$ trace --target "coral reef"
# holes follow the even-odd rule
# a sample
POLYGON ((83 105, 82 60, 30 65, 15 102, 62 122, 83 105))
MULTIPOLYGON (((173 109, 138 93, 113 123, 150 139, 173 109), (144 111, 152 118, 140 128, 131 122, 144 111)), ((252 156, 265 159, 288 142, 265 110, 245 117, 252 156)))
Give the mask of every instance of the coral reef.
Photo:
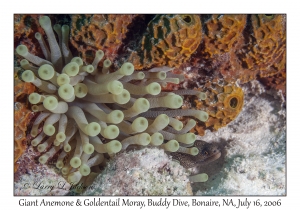
POLYGON ((286 119, 285 100, 280 92, 265 90, 263 86, 257 81, 253 81, 242 86, 245 93, 245 105, 243 110, 236 120, 228 124, 228 126, 220 129, 215 132, 208 132, 201 138, 205 141, 218 144, 224 144, 226 151, 226 156, 207 166, 199 169, 198 173, 202 171, 208 174, 209 178, 207 182, 199 184, 193 184, 193 191, 198 195, 286 195, 286 119))
POLYGON ((21 66, 28 69, 21 73, 21 77, 25 82, 33 84, 39 89, 39 93, 35 92, 30 94, 28 99, 32 106, 32 111, 40 113, 33 123, 30 135, 35 138, 30 143, 42 154, 39 158, 40 163, 45 164, 56 156, 56 167, 60 169, 63 175, 68 177, 68 181, 74 183, 84 182, 92 171, 92 167, 97 168, 106 158, 126 149, 131 145, 149 145, 158 146, 167 151, 185 153, 193 155, 197 155, 199 151, 196 147, 186 148, 194 143, 196 136, 188 131, 197 123, 192 118, 185 125, 173 117, 180 116, 191 116, 203 122, 207 121, 208 115, 205 111, 192 109, 180 109, 183 103, 182 95, 196 95, 200 98, 206 98, 206 94, 199 91, 183 90, 177 94, 161 91, 161 85, 164 86, 168 83, 179 83, 181 77, 167 73, 172 69, 168 67, 154 68, 148 71, 135 72, 132 63, 124 63, 119 70, 112 73, 108 72, 112 61, 107 59, 103 62, 102 71, 98 68, 98 64, 102 59, 104 55, 103 51, 98 50, 91 65, 85 65, 80 57, 73 57, 68 47, 69 26, 54 25, 54 29, 59 37, 58 43, 53 31, 50 18, 44 15, 38 20, 47 35, 50 51, 39 33, 35 35, 40 41, 41 48, 46 59, 38 57, 30 53, 25 45, 20 45, 16 48, 16 52, 25 59, 21 60, 21 66), (42 132, 37 132, 42 126, 42 132), (28 63, 32 62, 35 66, 28 63))
MULTIPOLYGON (((199 179, 207 183, 192 183, 193 191, 198 195, 285 195, 285 109, 286 69, 286 15, 271 15, 122 15, 15 15, 14 17, 15 71, 14 103, 15 149, 15 195, 64 195, 69 190, 55 191, 25 189, 21 185, 28 181, 42 179, 42 175, 49 175, 49 180, 43 180, 48 186, 56 179, 74 184, 97 187, 88 189, 85 194, 114 195, 191 195, 187 175, 181 165, 193 173, 208 173, 191 176, 190 181, 199 179), (179 161, 181 166, 171 161, 162 151, 179 161), (144 150, 132 151, 147 146, 144 150), (117 188, 109 188, 109 183, 117 188)), ((81 189, 70 193, 80 193, 81 189)))
POLYGON ((155 148, 144 148, 144 149, 122 153, 118 155, 108 163, 108 165, 105 169, 95 180, 92 185, 93 188, 86 190, 82 195, 129 195, 133 196, 142 195, 192 195, 188 175, 184 168, 178 163, 173 161, 165 154, 163 150, 155 148))
MULTIPOLYGON (((285 15, 259 15, 251 15, 252 28, 253 32, 247 41, 248 45, 243 47, 242 50, 237 52, 238 63, 243 69, 243 71, 238 71, 238 68, 232 68, 230 72, 222 72, 225 78, 230 77, 234 79, 239 79, 243 82, 246 82, 256 78, 256 74, 262 77, 271 76, 285 69, 286 45, 285 15)), ((236 65, 233 61, 232 66, 236 65)))
POLYGON ((130 55, 129 62, 132 62, 136 69, 140 69, 149 68, 155 66, 162 66, 166 65, 170 67, 177 67, 184 62, 188 60, 195 51, 200 43, 202 37, 201 32, 201 24, 199 15, 156 15, 148 25, 147 30, 142 39, 140 48, 130 55))
POLYGON ((86 63, 91 63, 97 50, 103 50, 106 56, 109 60, 114 61, 115 57, 117 56, 117 52, 122 43, 122 40, 126 38, 126 34, 128 30, 128 26, 133 20, 137 15, 131 15, 127 14, 123 15, 117 15, 111 14, 103 15, 99 14, 91 15, 82 15, 72 15, 71 26, 71 37, 70 42, 76 49, 81 54, 79 55, 86 63))
POLYGON ((205 70, 220 72, 223 78, 227 81, 239 81, 243 83, 262 77, 266 77, 274 75, 285 70, 286 58, 286 19, 285 15, 278 14, 274 15, 264 15, 201 15, 200 19, 204 22, 203 26, 204 30, 203 42, 199 46, 196 53, 192 57, 191 62, 192 66, 205 70))

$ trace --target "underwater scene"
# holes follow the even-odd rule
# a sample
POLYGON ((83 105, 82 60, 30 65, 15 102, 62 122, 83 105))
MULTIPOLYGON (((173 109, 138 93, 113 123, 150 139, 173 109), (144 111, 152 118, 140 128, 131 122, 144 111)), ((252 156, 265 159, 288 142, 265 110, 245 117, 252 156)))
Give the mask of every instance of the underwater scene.
POLYGON ((147 196, 180 195, 184 196, 265 195, 286 195, 286 14, 280 14, 82 14, 14 14, 14 196, 82 195, 147 196))

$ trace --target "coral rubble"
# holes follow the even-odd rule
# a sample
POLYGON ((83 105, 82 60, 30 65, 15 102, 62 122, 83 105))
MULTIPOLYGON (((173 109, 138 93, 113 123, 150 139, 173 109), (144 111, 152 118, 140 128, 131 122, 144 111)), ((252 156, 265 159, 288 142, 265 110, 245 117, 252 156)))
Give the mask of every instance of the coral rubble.
POLYGON ((120 154, 110 161, 105 169, 95 180, 89 189, 84 192, 83 195, 140 195, 191 195, 191 190, 187 172, 185 170, 179 163, 173 161, 165 154, 163 150, 155 148, 145 148, 143 149, 120 154))
POLYGON ((64 195, 69 192, 71 185, 62 177, 58 174, 57 170, 53 170, 53 167, 41 164, 36 161, 36 157, 40 154, 34 150, 32 146, 29 146, 26 150, 26 152, 22 155, 18 161, 20 164, 20 166, 14 175, 14 196, 28 196, 32 195, 35 196, 39 195, 43 196, 48 195, 64 195))

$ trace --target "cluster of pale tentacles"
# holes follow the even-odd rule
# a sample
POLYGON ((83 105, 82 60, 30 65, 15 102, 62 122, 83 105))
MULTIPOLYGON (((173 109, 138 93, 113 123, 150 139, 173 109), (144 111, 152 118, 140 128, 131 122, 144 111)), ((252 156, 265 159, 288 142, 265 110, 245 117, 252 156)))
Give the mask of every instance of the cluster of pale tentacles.
POLYGON ((39 158, 39 162, 44 164, 57 153, 59 153, 56 165, 67 178, 69 182, 76 183, 90 175, 91 167, 99 165, 104 159, 104 153, 112 155, 126 149, 130 145, 151 145, 160 147, 167 151, 187 153, 193 155, 197 155, 199 150, 195 147, 186 148, 195 142, 195 135, 188 132, 197 122, 191 118, 185 125, 175 117, 179 116, 191 116, 203 121, 207 120, 209 114, 200 110, 179 109, 183 103, 182 95, 196 95, 201 99, 205 99, 206 94, 195 90, 180 90, 171 92, 161 92, 161 87, 169 83, 178 83, 183 79, 182 75, 170 73, 171 68, 165 67, 155 68, 148 71, 135 71, 132 63, 124 63, 119 70, 110 73, 111 60, 104 60, 102 70, 97 68, 104 55, 103 51, 97 50, 93 63, 89 65, 85 65, 80 57, 73 57, 68 46, 69 29, 68 25, 56 25, 52 28, 49 16, 43 16, 38 20, 48 39, 48 45, 39 32, 35 34, 45 57, 45 60, 30 53, 25 45, 19 45, 15 51, 24 58, 20 63, 24 71, 21 76, 22 80, 33 83, 39 91, 29 95, 29 101, 32 105, 32 111, 40 113, 33 123, 31 134, 34 138, 31 143, 39 152, 43 153, 39 158), (59 41, 57 42, 53 29, 56 33, 59 41), (38 132, 40 126, 43 126, 42 132, 38 132), (103 138, 109 143, 102 143, 103 138))

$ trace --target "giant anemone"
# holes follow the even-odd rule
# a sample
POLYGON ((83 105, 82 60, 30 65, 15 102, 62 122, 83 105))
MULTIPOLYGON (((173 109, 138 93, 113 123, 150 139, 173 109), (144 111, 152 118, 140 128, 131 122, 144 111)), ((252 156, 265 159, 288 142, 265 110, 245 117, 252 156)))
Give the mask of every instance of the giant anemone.
POLYGON ((44 164, 59 152, 56 165, 67 178, 69 182, 76 183, 85 178, 91 173, 91 168, 100 164, 105 160, 105 156, 111 156, 126 149, 129 145, 150 145, 158 147, 170 152, 179 152, 194 155, 198 155, 198 149, 191 146, 196 139, 195 134, 189 132, 191 128, 195 126, 196 122, 193 118, 205 122, 208 118, 208 114, 202 110, 181 109, 183 102, 182 95, 197 95, 201 101, 206 98, 206 94, 195 90, 179 90, 171 92, 162 92, 161 87, 171 83, 180 83, 183 79, 183 75, 173 74, 169 67, 159 67, 144 71, 134 71, 134 66, 130 63, 125 63, 117 70, 112 72, 111 60, 104 60, 101 69, 99 64, 105 54, 100 50, 96 52, 94 60, 91 64, 87 64, 79 57, 73 57, 68 46, 69 26, 52 25, 49 16, 42 16, 39 21, 47 36, 48 44, 40 33, 34 34, 39 43, 45 58, 41 58, 30 53, 25 45, 19 45, 15 51, 24 58, 20 63, 21 67, 25 70, 21 75, 23 81, 32 83, 38 88, 38 92, 30 94, 28 99, 32 106, 32 111, 40 113, 33 123, 30 133, 34 139, 30 142, 42 154, 39 158, 40 163, 44 164), (185 125, 175 117, 188 116, 192 117, 185 125), (53 29, 56 33, 58 38, 57 42, 53 29), (41 126, 43 131, 38 132, 41 126))

